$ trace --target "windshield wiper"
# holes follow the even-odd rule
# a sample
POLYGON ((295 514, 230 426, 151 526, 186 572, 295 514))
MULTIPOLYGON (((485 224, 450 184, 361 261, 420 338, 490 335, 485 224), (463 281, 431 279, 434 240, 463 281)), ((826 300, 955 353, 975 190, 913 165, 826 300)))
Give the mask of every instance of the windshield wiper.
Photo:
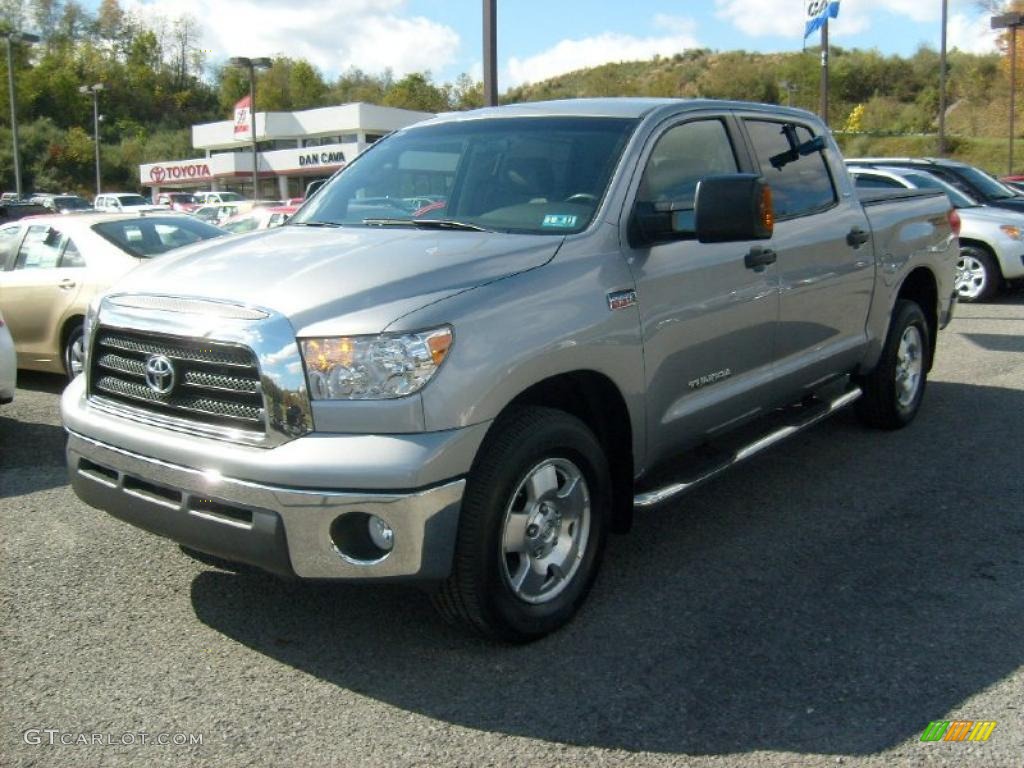
POLYGON ((341 227, 342 225, 334 222, 320 221, 289 222, 290 221, 285 224, 292 226, 320 227, 333 228, 341 227))
POLYGON ((386 218, 367 218, 362 220, 363 224, 369 226, 402 226, 426 229, 448 229, 452 230, 486 232, 490 230, 475 224, 446 219, 408 219, 386 218))

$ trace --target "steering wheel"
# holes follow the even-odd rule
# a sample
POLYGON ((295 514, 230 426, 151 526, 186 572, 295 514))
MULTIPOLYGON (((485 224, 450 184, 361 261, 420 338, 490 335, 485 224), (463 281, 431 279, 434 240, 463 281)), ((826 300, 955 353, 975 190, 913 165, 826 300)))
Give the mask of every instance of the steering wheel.
POLYGON ((599 201, 596 195, 589 193, 575 193, 564 199, 563 202, 570 202, 591 203, 595 204, 599 201))

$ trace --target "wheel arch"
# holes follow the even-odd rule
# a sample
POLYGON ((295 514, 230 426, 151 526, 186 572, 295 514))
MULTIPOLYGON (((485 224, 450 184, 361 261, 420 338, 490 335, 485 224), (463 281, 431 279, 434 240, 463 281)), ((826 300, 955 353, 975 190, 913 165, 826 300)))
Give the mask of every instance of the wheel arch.
POLYGON ((972 247, 983 251, 990 256, 998 272, 998 276, 1001 281, 1005 280, 1002 271, 1002 267, 998 255, 991 245, 981 240, 974 239, 970 237, 959 237, 959 243, 961 247, 972 247))
POLYGON ((591 370, 575 370, 554 375, 536 383, 521 392, 509 402, 505 410, 519 406, 534 405, 559 409, 580 419, 594 432, 607 457, 613 489, 612 530, 618 533, 627 532, 632 524, 634 459, 633 454, 633 427, 626 401, 616 384, 607 375, 591 370))
POLYGON ((65 368, 65 350, 68 339, 72 331, 75 327, 84 325, 85 315, 81 310, 75 309, 66 316, 61 325, 58 337, 59 345, 59 354, 62 368, 65 368))

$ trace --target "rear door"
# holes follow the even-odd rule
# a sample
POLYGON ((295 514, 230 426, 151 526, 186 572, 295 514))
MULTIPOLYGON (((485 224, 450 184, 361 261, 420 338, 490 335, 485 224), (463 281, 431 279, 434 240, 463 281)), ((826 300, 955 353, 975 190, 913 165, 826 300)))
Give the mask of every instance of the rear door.
POLYGON ((771 247, 777 252, 780 293, 780 317, 775 349, 780 397, 787 398, 828 378, 851 369, 860 361, 866 341, 866 322, 875 284, 875 265, 870 226, 858 198, 846 178, 834 179, 831 167, 841 167, 841 157, 831 166, 825 154, 833 151, 828 141, 824 150, 783 159, 793 149, 785 128, 794 127, 797 142, 801 145, 815 137, 816 124, 748 115, 743 120, 751 150, 761 173, 772 189, 776 223, 771 247))
MULTIPOLYGON (((642 325, 645 362, 648 452, 652 464, 679 448, 702 441, 706 436, 759 412, 765 404, 764 389, 771 386, 774 338, 778 312, 778 278, 774 264, 755 269, 745 266, 747 252, 768 243, 699 244, 692 234, 670 241, 640 246, 634 236, 626 247, 626 256, 634 275, 642 325)), ((681 215, 691 218, 696 186, 704 176, 735 173, 749 162, 734 121, 727 115, 712 115, 690 116, 664 125, 654 134, 641 161, 642 169, 622 231, 633 231, 638 213, 653 209, 654 203, 671 201, 690 205, 681 215)))

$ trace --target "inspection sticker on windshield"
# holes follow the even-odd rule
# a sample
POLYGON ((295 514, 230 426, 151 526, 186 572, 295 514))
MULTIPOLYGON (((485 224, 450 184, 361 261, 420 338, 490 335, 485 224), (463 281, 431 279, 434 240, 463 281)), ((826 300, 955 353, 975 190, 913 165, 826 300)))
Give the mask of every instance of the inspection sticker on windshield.
POLYGON ((561 214, 549 214, 544 217, 542 224, 543 227, 564 228, 575 228, 578 218, 576 215, 561 214))

